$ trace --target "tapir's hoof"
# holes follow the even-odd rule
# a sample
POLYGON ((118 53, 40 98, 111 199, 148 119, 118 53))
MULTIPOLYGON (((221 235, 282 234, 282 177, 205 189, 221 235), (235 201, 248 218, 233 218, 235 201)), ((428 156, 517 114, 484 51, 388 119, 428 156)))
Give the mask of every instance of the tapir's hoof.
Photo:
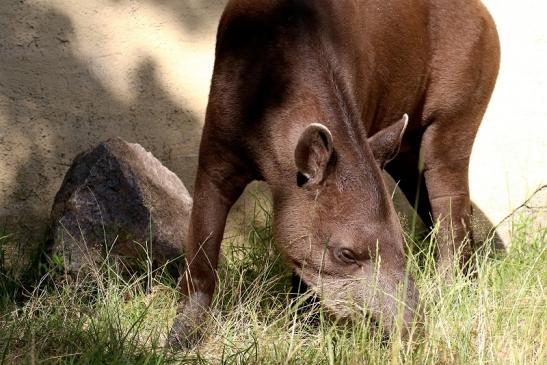
POLYGON ((179 308, 167 340, 167 345, 173 349, 188 350, 197 346, 201 341, 203 337, 208 315, 206 303, 208 299, 199 293, 195 294, 183 300, 179 308))
POLYGON ((168 337, 166 345, 174 350, 189 350, 195 347, 199 344, 203 337, 201 329, 195 322, 191 320, 183 313, 176 316, 168 337))

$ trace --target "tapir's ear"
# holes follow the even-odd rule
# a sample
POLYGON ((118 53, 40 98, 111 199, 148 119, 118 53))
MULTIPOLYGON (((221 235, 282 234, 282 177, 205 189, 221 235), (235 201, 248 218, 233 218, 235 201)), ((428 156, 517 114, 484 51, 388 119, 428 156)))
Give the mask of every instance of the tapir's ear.
POLYGON ((393 159, 399 151, 403 136, 408 124, 408 115, 404 114, 402 118, 397 122, 390 126, 381 130, 368 139, 368 142, 371 148, 375 158, 381 168, 384 168, 385 164, 393 159))
POLYGON ((333 145, 332 136, 328 128, 322 124, 314 123, 308 126, 301 135, 297 144, 295 151, 295 162, 299 172, 297 178, 297 182, 299 186, 306 184, 317 184, 322 182, 325 177, 328 164, 331 159, 333 152, 333 145))

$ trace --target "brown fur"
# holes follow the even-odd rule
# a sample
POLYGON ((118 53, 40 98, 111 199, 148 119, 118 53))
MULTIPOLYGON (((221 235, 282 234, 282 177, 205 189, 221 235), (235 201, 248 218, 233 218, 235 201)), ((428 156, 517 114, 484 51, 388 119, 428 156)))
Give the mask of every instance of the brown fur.
POLYGON ((213 78, 201 145, 191 224, 185 249, 189 264, 184 284, 185 303, 171 333, 172 345, 183 339, 200 321, 212 298, 220 245, 228 210, 251 180, 265 180, 273 191, 276 239, 282 251, 306 281, 324 296, 326 304, 341 315, 347 315, 339 304, 346 299, 377 317, 386 316, 386 330, 390 331, 397 303, 389 299, 406 280, 404 323, 411 323, 418 300, 412 279, 406 277, 401 229, 389 195, 382 181, 381 168, 400 150, 398 156, 386 166, 413 203, 420 176, 425 176, 427 192, 421 196, 421 212, 441 221, 442 243, 440 249, 441 266, 448 266, 469 231, 470 204, 467 171, 473 141, 494 86, 499 64, 499 48, 495 24, 479 0, 233 0, 228 3, 219 25, 213 78), (404 135, 406 124, 400 117, 408 112, 410 122, 404 135), (372 285, 375 266, 381 261, 376 276, 378 285, 372 285), (420 149, 423 155, 423 170, 418 167, 420 149))

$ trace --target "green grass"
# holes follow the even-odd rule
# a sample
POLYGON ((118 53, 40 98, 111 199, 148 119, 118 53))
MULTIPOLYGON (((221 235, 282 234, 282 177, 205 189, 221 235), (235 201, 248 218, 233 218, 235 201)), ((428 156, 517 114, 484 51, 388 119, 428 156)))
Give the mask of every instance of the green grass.
POLYGON ((219 272, 219 283, 205 337, 200 347, 189 352, 173 352, 163 347, 166 333, 174 316, 178 295, 174 281, 162 270, 144 272, 128 278, 118 275, 114 264, 106 262, 80 278, 65 277, 58 257, 51 259, 43 276, 31 285, 14 280, 6 270, 0 269, 0 363, 95 364, 152 364, 175 363, 202 364, 363 364, 409 363, 426 364, 544 364, 547 357, 547 257, 546 250, 547 230, 534 228, 533 217, 523 217, 517 225, 516 235, 506 256, 496 256, 483 252, 476 256, 477 274, 473 279, 459 275, 449 286, 435 275, 431 265, 434 240, 431 235, 420 243, 421 251, 410 254, 409 265, 418 282, 426 314, 423 334, 412 344, 395 338, 384 341, 372 331, 367 321, 350 326, 338 326, 319 309, 317 325, 305 319, 314 311, 298 315, 287 294, 290 288, 290 271, 279 256, 272 238, 270 217, 266 214, 265 222, 255 224, 244 244, 225 244, 219 272))

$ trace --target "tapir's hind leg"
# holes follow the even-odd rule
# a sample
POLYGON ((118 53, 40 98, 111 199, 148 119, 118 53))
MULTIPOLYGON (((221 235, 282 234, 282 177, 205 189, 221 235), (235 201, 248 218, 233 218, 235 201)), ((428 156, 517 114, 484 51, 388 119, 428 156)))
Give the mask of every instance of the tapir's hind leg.
POLYGON ((169 345, 173 347, 190 347, 199 337, 200 329, 206 317, 207 310, 211 302, 216 282, 216 271, 218 262, 220 246, 223 236, 227 215, 232 205, 237 199, 249 181, 241 170, 225 160, 226 155, 219 155, 209 150, 207 154, 200 154, 200 165, 198 169, 194 190, 194 199, 190 225, 184 249, 187 262, 187 268, 182 279, 182 286, 183 298, 168 339, 169 345))
POLYGON ((461 265, 466 266, 473 252, 471 226, 471 205, 469 192, 468 171, 471 152, 474 140, 494 87, 498 72, 500 52, 498 38, 495 25, 487 10, 478 2, 459 3, 446 1, 440 6, 432 7, 432 18, 437 21, 433 51, 433 61, 435 65, 431 70, 424 108, 422 125, 426 126, 421 143, 421 151, 423 155, 425 180, 434 219, 440 221, 439 254, 439 265, 443 270, 452 267, 455 253, 460 250, 462 257, 461 265), (445 17, 446 11, 456 14, 462 14, 462 17, 445 17))
POLYGON ((454 92, 455 95, 467 94, 467 98, 459 98, 465 101, 450 107, 450 88, 446 89, 444 93, 437 92, 442 98, 431 97, 434 102, 429 106, 436 104, 447 106, 431 110, 421 142, 421 153, 423 158, 425 180, 434 222, 438 221, 440 225, 439 248, 439 267, 445 271, 453 266, 455 254, 459 252, 461 256, 460 265, 465 269, 469 268, 470 258, 474 252, 471 221, 472 208, 470 198, 468 174, 470 159, 473 143, 484 114, 493 89, 497 71, 496 63, 494 61, 490 67, 485 67, 489 72, 484 71, 476 84, 468 82, 474 89, 461 88, 454 92))
POLYGON ((433 218, 439 225, 438 243, 439 247, 439 266, 443 271, 452 268, 456 253, 460 254, 462 266, 466 267, 473 253, 473 240, 471 226, 471 218, 472 210, 469 191, 468 170, 472 145, 482 115, 483 114, 464 117, 460 115, 452 120, 438 120, 429 125, 423 136, 422 143, 422 150, 424 161, 425 180, 431 206, 433 218))

